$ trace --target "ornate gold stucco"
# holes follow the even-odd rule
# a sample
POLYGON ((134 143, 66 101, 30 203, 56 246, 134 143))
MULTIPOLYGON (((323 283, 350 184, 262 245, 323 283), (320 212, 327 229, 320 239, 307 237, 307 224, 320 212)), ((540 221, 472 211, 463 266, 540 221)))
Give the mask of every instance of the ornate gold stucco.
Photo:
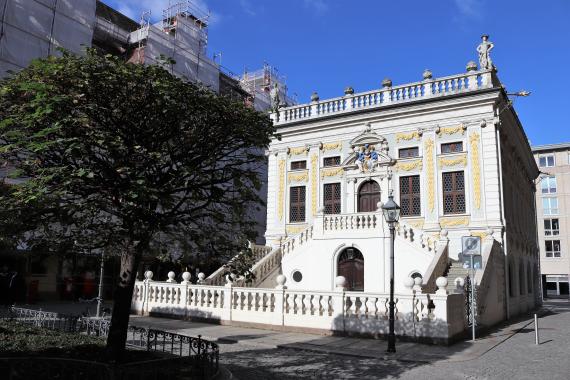
POLYGON ((408 171, 412 170, 417 169, 421 170, 423 166, 423 162, 422 159, 418 159, 412 161, 404 162, 398 161, 394 166, 394 170, 399 171, 408 171))
POLYGON ((307 170, 305 170, 301 172, 292 172, 288 173, 288 183, 295 182, 306 182, 308 181, 308 177, 309 175, 307 170))
POLYGON ((400 142, 400 140, 403 140, 408 141, 414 139, 414 138, 419 141, 421 137, 420 133, 417 131, 412 131, 414 132, 404 133, 396 133, 396 142, 400 142))
POLYGON ((440 169, 442 167, 447 167, 459 165, 466 166, 467 164, 467 155, 464 153, 459 156, 451 158, 440 157, 438 161, 440 169))
POLYGON ((318 155, 314 154, 311 158, 311 207, 312 215, 316 215, 317 211, 317 190, 318 182, 317 184, 318 170, 318 155))
POLYGON ((470 136, 470 143, 471 147, 470 151, 471 157, 471 170, 473 183, 474 199, 474 204, 475 208, 479 209, 481 205, 481 177, 480 172, 481 172, 479 160, 479 141, 480 137, 478 133, 474 132, 470 136))
POLYGON ((434 209, 435 197, 435 189, 434 166, 434 160, 433 155, 434 143, 432 139, 428 138, 424 144, 426 164, 427 179, 428 191, 428 208, 432 213, 434 209))
POLYGON ((286 163, 284 159, 279 160, 279 179, 278 202, 278 212, 279 220, 283 220, 284 208, 284 199, 285 175, 285 171, 286 163))
POLYGON ((299 155, 303 154, 307 152, 307 147, 303 146, 300 147, 288 148, 288 153, 291 155, 299 155))
POLYGON ((404 222, 408 225, 414 228, 419 229, 423 229, 424 223, 424 219, 406 220, 405 218, 404 222))
POLYGON ((445 134, 450 135, 452 135, 461 132, 461 134, 465 134, 465 125, 461 124, 455 127, 440 127, 438 133, 440 137, 441 136, 445 134))
POLYGON ((458 218, 440 218, 439 223, 441 227, 449 227, 464 226, 469 225, 470 221, 469 217, 460 217, 458 218))
POLYGON ((307 227, 307 225, 287 225, 286 227, 286 231, 288 235, 294 234, 298 234, 304 231, 307 227))
POLYGON ((325 151, 336 150, 340 150, 342 147, 342 142, 340 141, 337 142, 325 143, 322 144, 322 150, 325 151))
POLYGON ((489 235, 484 231, 471 231, 470 234, 472 236, 480 237, 482 240, 489 235))
POLYGON ((320 171, 321 177, 321 179, 324 179, 326 177, 332 177, 341 175, 344 173, 344 169, 341 167, 337 168, 323 169, 320 171))

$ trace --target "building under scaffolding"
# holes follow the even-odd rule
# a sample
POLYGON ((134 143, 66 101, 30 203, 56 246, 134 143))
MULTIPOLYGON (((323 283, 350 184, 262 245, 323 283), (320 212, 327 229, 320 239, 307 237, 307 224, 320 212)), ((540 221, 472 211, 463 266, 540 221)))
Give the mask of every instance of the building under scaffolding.
POLYGON ((248 92, 251 96, 250 100, 256 110, 266 110, 275 107, 276 96, 280 106, 297 104, 296 100, 288 96, 285 76, 278 73, 277 69, 265 63, 263 68, 252 72, 244 71, 243 75, 239 78, 240 84, 244 90, 248 92))
POLYGON ((193 1, 188 0, 170 5, 164 10, 161 21, 152 25, 146 20, 141 20, 141 25, 139 29, 131 33, 129 40, 133 51, 129 58, 130 62, 149 64, 165 64, 160 59, 169 58, 173 60, 166 65, 172 74, 186 78, 191 81, 198 82, 217 92, 219 88, 219 66, 211 59, 206 56, 207 38, 207 30, 209 18, 209 14, 195 5, 193 1))

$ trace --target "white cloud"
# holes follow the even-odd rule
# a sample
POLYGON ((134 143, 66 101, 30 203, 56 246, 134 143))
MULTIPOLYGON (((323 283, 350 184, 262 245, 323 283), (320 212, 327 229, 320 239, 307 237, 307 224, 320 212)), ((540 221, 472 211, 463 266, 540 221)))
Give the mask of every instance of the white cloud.
POLYGON ((460 13, 464 16, 473 17, 477 18, 481 16, 483 9, 484 5, 482 0, 454 0, 455 3, 460 13))
POLYGON ((253 6, 249 0, 240 0, 240 3, 241 7, 245 13, 251 16, 256 16, 257 13, 253 6))
POLYGON ((321 13, 327 11, 329 7, 328 6, 324 0, 304 0, 304 3, 305 7, 311 8, 315 10, 316 12, 321 13))

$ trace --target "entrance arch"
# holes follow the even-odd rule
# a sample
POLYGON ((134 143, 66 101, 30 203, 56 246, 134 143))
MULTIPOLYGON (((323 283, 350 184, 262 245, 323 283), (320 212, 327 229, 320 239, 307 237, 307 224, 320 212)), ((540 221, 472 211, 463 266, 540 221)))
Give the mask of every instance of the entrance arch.
POLYGON ((344 276, 346 279, 346 288, 350 291, 364 291, 364 259, 362 254, 357 248, 350 247, 343 250, 339 256, 337 270, 338 276, 344 276))
POLYGON ((358 193, 358 212, 375 212, 377 209, 377 205, 380 200, 380 187, 377 182, 371 180, 363 183, 360 187, 358 193))

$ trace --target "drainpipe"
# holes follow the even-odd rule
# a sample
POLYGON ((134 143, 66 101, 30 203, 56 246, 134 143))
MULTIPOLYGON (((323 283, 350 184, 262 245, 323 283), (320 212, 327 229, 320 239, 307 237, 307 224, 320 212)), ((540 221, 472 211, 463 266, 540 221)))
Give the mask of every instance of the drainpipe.
POLYGON ((502 151, 499 128, 500 120, 500 113, 497 107, 496 111, 496 115, 498 119, 498 123, 494 124, 495 128, 495 136, 497 149, 499 169, 498 177, 500 194, 501 210, 501 220, 502 228, 501 235, 505 260, 504 275, 505 280, 506 318, 510 319, 510 304, 509 273, 508 246, 506 236, 507 227, 505 221, 504 197, 504 193, 502 175, 503 172, 502 167, 502 151))

